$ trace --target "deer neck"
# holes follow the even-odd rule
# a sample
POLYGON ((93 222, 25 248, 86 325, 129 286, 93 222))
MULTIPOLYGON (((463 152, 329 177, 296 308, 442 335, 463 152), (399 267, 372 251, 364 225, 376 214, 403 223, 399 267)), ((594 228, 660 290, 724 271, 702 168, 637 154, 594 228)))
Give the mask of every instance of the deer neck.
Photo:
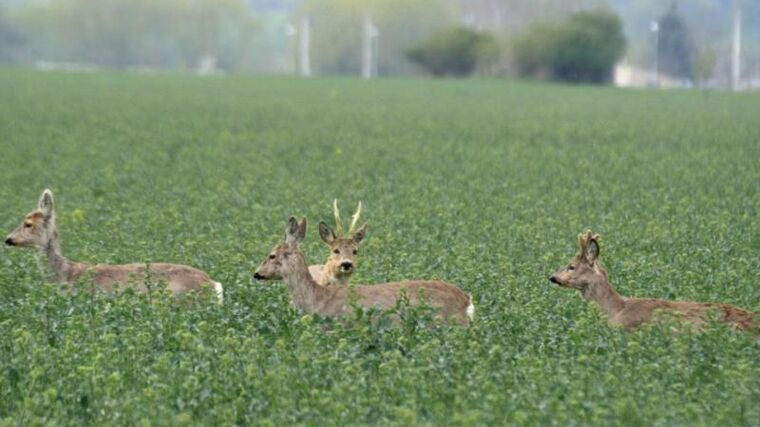
POLYGON ((301 312, 308 313, 315 313, 320 306, 322 301, 326 296, 326 292, 324 287, 318 285, 309 272, 308 267, 302 255, 299 255, 297 260, 292 263, 295 268, 283 273, 283 280, 287 286, 293 303, 301 312))
POLYGON ((48 278, 53 281, 59 282, 63 282, 67 281, 69 272, 71 267, 71 262, 63 255, 57 235, 57 231, 55 228, 51 230, 49 239, 44 246, 45 247, 40 248, 40 255, 46 258, 48 266, 47 271, 48 278))
POLYGON ((347 286, 347 275, 338 275, 340 266, 329 259, 324 265, 323 271, 320 277, 320 284, 324 286, 329 286, 333 285, 342 286, 347 286))
POLYGON ((322 273, 320 277, 320 284, 325 286, 332 284, 336 276, 335 271, 336 268, 329 258, 325 263, 323 269, 322 273))
POLYGON ((585 299, 597 303, 606 314, 611 317, 623 309, 625 305, 625 300, 614 289, 608 279, 606 272, 600 271, 600 274, 595 275, 594 282, 590 283, 582 292, 585 299))

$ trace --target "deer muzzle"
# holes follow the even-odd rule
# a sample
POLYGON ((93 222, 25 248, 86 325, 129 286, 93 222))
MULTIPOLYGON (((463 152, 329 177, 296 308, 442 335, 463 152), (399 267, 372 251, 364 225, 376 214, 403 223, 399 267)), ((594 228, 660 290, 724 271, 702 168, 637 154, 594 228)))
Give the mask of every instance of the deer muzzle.
POLYGON ((341 272, 348 272, 352 271, 353 268, 353 264, 349 261, 345 261, 340 264, 340 268, 341 272))

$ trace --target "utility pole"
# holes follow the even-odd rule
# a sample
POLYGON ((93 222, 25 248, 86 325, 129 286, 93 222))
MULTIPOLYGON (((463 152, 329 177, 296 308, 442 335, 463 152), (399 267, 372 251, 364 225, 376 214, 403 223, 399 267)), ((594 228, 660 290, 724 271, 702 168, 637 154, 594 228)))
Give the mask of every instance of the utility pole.
POLYGON ((304 15, 301 25, 301 29, 298 35, 299 37, 299 72, 301 76, 307 77, 312 75, 310 63, 310 19, 309 15, 304 15))
POLYGON ((654 36, 654 54, 652 72, 651 83, 654 88, 659 88, 659 21, 652 21, 650 24, 650 29, 654 36))
POLYGON ((377 28, 373 24, 373 34, 372 32, 373 40, 373 52, 371 72, 374 77, 378 77, 379 75, 378 65, 379 61, 379 32, 377 28))
POLYGON ((373 22, 370 13, 365 13, 363 17, 362 30, 362 35, 361 70, 361 74, 364 79, 370 79, 377 76, 377 40, 379 33, 373 22))
POLYGON ((739 91, 741 88, 741 25, 742 17, 741 0, 734 0, 733 29, 731 64, 731 86, 734 91, 739 91))

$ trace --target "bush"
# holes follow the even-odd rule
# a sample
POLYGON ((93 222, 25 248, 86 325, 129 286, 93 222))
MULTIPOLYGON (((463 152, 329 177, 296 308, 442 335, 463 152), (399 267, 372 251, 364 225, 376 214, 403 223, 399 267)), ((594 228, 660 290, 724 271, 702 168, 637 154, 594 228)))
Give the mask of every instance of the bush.
POLYGON ((626 43, 620 20, 614 13, 602 10, 576 13, 568 21, 553 25, 537 25, 515 41, 514 54, 518 72, 521 76, 549 78, 572 82, 604 83, 610 79, 614 65, 623 55, 626 43))
POLYGON ((437 32, 423 42, 407 51, 406 55, 409 60, 419 65, 434 76, 467 76, 480 67, 483 71, 497 62, 500 52, 499 42, 490 34, 473 30, 465 27, 455 27, 437 32))

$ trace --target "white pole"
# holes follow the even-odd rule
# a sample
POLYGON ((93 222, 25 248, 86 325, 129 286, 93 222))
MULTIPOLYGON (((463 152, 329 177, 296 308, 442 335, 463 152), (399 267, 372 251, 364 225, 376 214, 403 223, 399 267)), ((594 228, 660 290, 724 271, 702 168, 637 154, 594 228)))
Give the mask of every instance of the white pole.
POLYGON ((373 26, 371 16, 366 12, 363 17, 362 29, 361 58, 361 78, 368 79, 372 78, 372 32, 373 26))
POLYGON ((372 66, 371 72, 374 78, 379 76, 378 66, 379 60, 379 32, 377 28, 373 24, 372 33, 373 40, 372 49, 373 47, 372 66))
POLYGON ((733 34, 731 64, 731 86, 734 91, 739 91, 741 83, 741 25, 742 15, 741 4, 741 0, 734 0, 733 34))
POLYGON ((654 55, 652 73, 652 84, 654 88, 659 88, 659 21, 652 21, 650 24, 650 29, 654 36, 654 55))
POLYGON ((302 21, 301 30, 299 34, 299 69, 301 76, 307 77, 312 75, 310 63, 310 20, 309 15, 305 15, 302 21))

